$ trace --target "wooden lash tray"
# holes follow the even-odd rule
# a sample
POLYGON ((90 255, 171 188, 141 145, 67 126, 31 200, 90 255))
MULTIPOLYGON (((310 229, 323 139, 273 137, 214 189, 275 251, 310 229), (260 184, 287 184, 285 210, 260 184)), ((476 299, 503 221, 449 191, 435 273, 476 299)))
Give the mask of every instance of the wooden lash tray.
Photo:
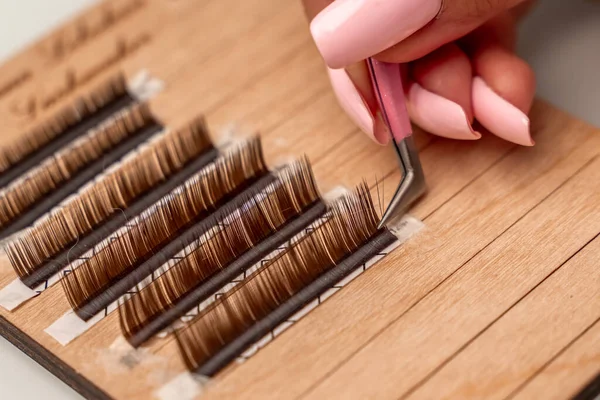
MULTIPOLYGON (((494 399, 569 398, 578 394, 600 371, 600 132, 539 100, 531 115, 536 147, 521 148, 486 134, 477 142, 449 141, 418 132, 416 136, 430 192, 410 213, 425 222, 425 229, 328 300, 243 364, 231 364, 203 388, 202 399, 290 399, 305 398, 384 399, 479 398, 494 399)), ((325 193, 340 185, 355 186, 363 179, 388 203, 399 178, 394 150, 374 145, 343 115, 329 86, 325 70, 309 35, 299 1, 253 0, 204 1, 128 0, 130 10, 119 14, 126 1, 110 0, 91 9, 0 67, 0 114, 4 123, 0 146, 7 146, 69 101, 120 70, 130 79, 142 68, 166 82, 164 91, 149 101, 153 113, 167 126, 183 124, 203 111, 213 132, 219 132, 236 122, 242 131, 261 132, 267 163, 272 166, 305 154, 311 159, 320 190, 325 193), (86 25, 95 34, 86 36, 76 27, 86 25), (131 48, 127 43, 146 38, 131 48), (70 76, 72 84, 66 86, 64 76, 70 76)), ((70 309, 59 283, 10 313, 0 308, 0 334, 87 398, 145 399, 186 369, 172 341, 157 338, 137 363, 123 364, 109 349, 121 335, 116 312, 64 347, 43 331, 70 309)), ((17 277, 7 259, 0 259, 0 288, 17 277)))

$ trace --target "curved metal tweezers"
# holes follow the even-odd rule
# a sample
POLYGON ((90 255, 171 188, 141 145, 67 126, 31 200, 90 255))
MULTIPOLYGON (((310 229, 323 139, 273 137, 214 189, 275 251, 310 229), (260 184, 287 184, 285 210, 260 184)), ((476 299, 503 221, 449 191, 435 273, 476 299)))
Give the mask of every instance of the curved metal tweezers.
POLYGON ((397 153, 402 174, 402 178, 396 191, 379 224, 380 228, 402 217, 411 205, 426 192, 426 182, 416 147, 412 135, 412 129, 406 107, 399 64, 382 63, 370 57, 367 62, 371 76, 373 87, 377 97, 384 121, 392 134, 394 146, 397 153))
POLYGON ((402 176, 400 183, 396 191, 379 224, 380 228, 398 218, 401 218, 412 204, 425 194, 426 190, 426 182, 414 140, 411 135, 400 142, 394 141, 394 145, 399 159, 402 176))

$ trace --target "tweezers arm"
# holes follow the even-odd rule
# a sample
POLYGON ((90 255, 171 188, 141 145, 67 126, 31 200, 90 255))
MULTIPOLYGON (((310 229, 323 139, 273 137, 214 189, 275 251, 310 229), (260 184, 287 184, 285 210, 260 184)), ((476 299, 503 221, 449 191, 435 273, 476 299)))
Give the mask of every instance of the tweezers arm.
POLYGON ((382 227, 396 219, 401 218, 412 204, 425 194, 427 188, 424 174, 413 137, 409 136, 400 142, 394 141, 394 145, 399 159, 402 176, 401 181, 394 195, 379 224, 382 227))
POLYGON ((414 141, 412 137, 412 128, 405 101, 400 65, 382 62, 369 58, 367 63, 371 76, 373 86, 384 120, 392 135, 393 141, 399 160, 402 176, 400 184, 380 223, 380 228, 397 218, 401 218, 411 205, 425 193, 426 189, 425 178, 414 141))

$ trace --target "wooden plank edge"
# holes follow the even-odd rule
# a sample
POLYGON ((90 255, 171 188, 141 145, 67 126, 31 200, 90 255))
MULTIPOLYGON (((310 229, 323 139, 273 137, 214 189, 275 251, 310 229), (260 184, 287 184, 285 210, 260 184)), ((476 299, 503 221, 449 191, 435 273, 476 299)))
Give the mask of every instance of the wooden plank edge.
POLYGON ((4 317, 0 315, 0 335, 6 339, 16 347, 51 373, 85 398, 92 400, 108 400, 112 399, 108 394, 103 391, 68 365, 29 336, 13 325, 4 317))

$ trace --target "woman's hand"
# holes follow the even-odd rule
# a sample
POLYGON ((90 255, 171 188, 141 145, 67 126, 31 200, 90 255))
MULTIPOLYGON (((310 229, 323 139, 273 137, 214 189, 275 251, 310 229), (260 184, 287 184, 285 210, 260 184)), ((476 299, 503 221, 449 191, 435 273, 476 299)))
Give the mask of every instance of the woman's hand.
POLYGON ((432 133, 453 139, 476 140, 482 136, 470 126, 474 118, 495 135, 512 142, 526 146, 534 145, 530 135, 528 113, 532 104, 535 90, 535 79, 531 68, 514 53, 517 19, 528 9, 532 2, 523 0, 333 0, 303 0, 311 25, 312 35, 327 65, 334 90, 343 108, 359 127, 380 144, 386 144, 391 137, 382 120, 364 60, 372 56, 387 62, 402 63, 409 111, 413 122, 432 133))

